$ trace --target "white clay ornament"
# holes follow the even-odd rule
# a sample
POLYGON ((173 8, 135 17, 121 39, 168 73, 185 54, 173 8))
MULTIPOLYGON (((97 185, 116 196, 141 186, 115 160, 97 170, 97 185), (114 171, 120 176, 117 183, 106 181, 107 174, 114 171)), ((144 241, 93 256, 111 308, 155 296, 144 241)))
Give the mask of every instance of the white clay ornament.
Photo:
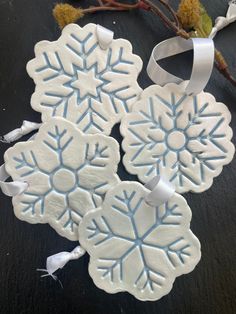
POLYGON ((195 96, 188 96, 184 93, 188 82, 184 82, 179 85, 172 83, 168 84, 163 87, 156 85, 151 86, 144 90, 139 101, 135 103, 132 108, 132 112, 127 114, 122 120, 121 125, 121 132, 124 138, 122 145, 125 152, 123 162, 128 172, 138 175, 140 181, 145 183, 149 181, 157 175, 164 176, 172 183, 174 184, 178 193, 182 193, 190 191, 195 192, 202 192, 208 189, 213 183, 213 178, 220 174, 224 165, 228 164, 232 160, 235 150, 234 146, 231 141, 232 135, 232 130, 229 126, 231 119, 231 115, 226 106, 222 103, 216 102, 215 98, 209 93, 202 92, 195 96))
POLYGON ((82 28, 74 24, 70 24, 63 29, 61 37, 56 41, 52 42, 46 41, 39 42, 35 47, 35 58, 27 64, 27 70, 29 74, 34 80, 36 87, 31 99, 32 108, 42 113, 42 122, 46 121, 54 116, 58 116, 63 117, 77 125, 77 127, 85 133, 103 133, 109 135, 113 126, 130 110, 133 103, 138 99, 141 89, 137 82, 137 78, 142 66, 142 62, 140 58, 132 53, 132 46, 129 41, 122 39, 112 40, 109 46, 105 50, 99 37, 96 24, 88 24, 82 28))
POLYGON ((98 207, 102 204, 104 195, 111 187, 120 181, 116 173, 118 164, 120 159, 118 143, 113 139, 102 134, 90 135, 85 135, 72 123, 62 118, 53 118, 42 125, 34 140, 19 143, 7 150, 4 157, 6 170, 15 181, 24 181, 28 183, 28 188, 22 193, 13 197, 13 203, 15 214, 19 219, 24 220, 30 223, 49 223, 60 235, 72 240, 78 240, 78 226, 84 214, 90 209, 98 207))
MULTIPOLYGON (((43 123, 34 139, 18 144, 7 150, 4 156, 5 164, 0 167, 0 186, 7 195, 13 195, 14 214, 20 219, 32 223, 48 223, 62 236, 81 243, 71 252, 62 252, 49 257, 44 272, 56 279, 54 272, 63 267, 68 261, 80 258, 87 252, 90 256, 89 273, 96 286, 110 293, 126 291, 141 301, 156 301, 170 292, 176 277, 191 272, 197 265, 201 257, 200 243, 190 229, 191 211, 186 201, 179 193, 205 191, 213 184, 213 178, 221 173, 223 167, 232 160, 235 149, 231 141, 232 131, 229 125, 232 117, 226 106, 216 101, 213 96, 203 91, 212 70, 214 59, 214 45, 211 39, 195 38, 187 41, 177 37, 158 44, 154 49, 147 68, 148 75, 156 84, 142 91, 137 82, 137 78, 142 68, 142 60, 132 52, 132 45, 125 39, 113 39, 113 32, 94 24, 88 24, 82 28, 72 23, 63 29, 61 37, 55 42, 43 41, 35 45, 35 58, 27 64, 27 71, 37 85, 31 99, 31 107, 41 113, 43 123), (155 63, 163 58, 188 50, 194 48, 194 60, 190 82, 176 83, 181 81, 155 63), (123 162, 128 172, 136 175, 146 186, 136 182, 121 182, 117 174, 118 163, 120 159, 119 146, 115 139, 108 137, 114 125, 119 122, 123 140, 122 146, 125 152, 123 162), (14 181, 9 184, 5 182, 9 173, 14 181)), ((39 127, 34 123, 29 123, 3 137, 6 142, 18 139, 28 131, 39 127)))
POLYGON ((165 203, 156 207, 148 204, 146 200, 151 191, 137 182, 121 182, 107 192, 102 207, 88 212, 84 217, 79 227, 79 237, 81 245, 90 254, 89 271, 90 275, 97 286, 109 293, 114 293, 126 291, 143 301, 148 300, 157 300, 169 293, 176 277, 191 272, 200 260, 201 255, 199 242, 190 229, 191 211, 184 198, 176 193, 165 203))

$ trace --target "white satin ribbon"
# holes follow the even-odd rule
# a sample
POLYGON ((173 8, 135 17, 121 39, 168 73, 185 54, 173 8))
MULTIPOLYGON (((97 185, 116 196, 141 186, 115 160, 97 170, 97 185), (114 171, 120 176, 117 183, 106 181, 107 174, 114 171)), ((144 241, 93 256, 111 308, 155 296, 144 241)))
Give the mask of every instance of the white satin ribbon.
POLYGON ((236 20, 236 0, 229 1, 229 6, 226 17, 221 16, 216 18, 215 23, 209 38, 193 38, 188 40, 178 37, 171 38, 160 43, 154 47, 147 68, 147 72, 151 80, 155 83, 162 86, 170 82, 179 83, 183 81, 182 79, 170 73, 162 68, 156 61, 193 49, 194 53, 194 57, 191 76, 185 91, 186 95, 192 95, 197 94, 203 90, 210 78, 214 62, 214 44, 212 40, 215 36, 217 32, 236 20))
POLYGON ((6 170, 5 168, 5 164, 4 164, 0 166, 0 187, 3 193, 8 196, 15 196, 22 193, 24 191, 28 188, 28 184, 25 182, 21 181, 5 182, 9 177, 9 175, 6 170))
POLYGON ((194 56, 193 57, 193 63, 191 76, 188 84, 186 88, 185 93, 189 95, 196 94, 202 91, 205 87, 210 77, 213 68, 214 60, 214 44, 212 39, 206 38, 194 38, 187 40, 180 37, 174 37, 161 42, 156 45, 153 50, 147 67, 147 72, 151 80, 155 83, 162 86, 170 82, 179 83, 184 80, 170 73, 162 68, 157 62, 162 59, 193 49, 194 56))
POLYGON ((48 257, 46 263, 46 269, 37 269, 37 271, 42 271, 47 273, 43 275, 40 277, 52 276, 53 279, 57 280, 57 276, 53 275, 58 269, 62 269, 68 262, 72 260, 76 260, 83 256, 86 252, 81 246, 77 246, 70 252, 61 252, 54 255, 48 257))
POLYGON ((108 49, 112 41, 114 36, 114 32, 98 24, 96 28, 96 31, 99 44, 100 48, 104 50, 108 49))
MULTIPOLYGON (((28 183, 23 181, 18 181, 8 182, 4 182, 10 177, 6 170, 5 165, 6 164, 4 164, 0 166, 0 188, 5 195, 10 196, 15 196, 20 194, 28 188, 28 183)), ((21 127, 14 130, 8 133, 0 138, 0 141, 6 143, 10 143, 19 139, 23 136, 28 134, 35 130, 39 129, 41 125, 41 123, 29 122, 31 121, 24 120, 21 127)), ((31 140, 34 136, 30 138, 31 140)))
POLYGON ((173 195, 175 192, 175 188, 168 180, 163 177, 157 176, 154 177, 154 178, 147 183, 145 185, 146 188, 151 191, 146 197, 146 201, 149 205, 154 206, 159 206, 164 203, 168 201, 173 195))
POLYGON ((214 27, 213 27, 210 35, 209 36, 210 38, 214 38, 216 36, 217 32, 224 28, 230 24, 236 21, 236 2, 235 0, 229 2, 229 7, 227 12, 226 17, 220 16, 216 18, 214 27))
POLYGON ((35 130, 38 130, 39 128, 42 124, 40 123, 32 122, 25 120, 24 120, 21 127, 13 130, 10 132, 2 136, 1 135, 0 142, 9 143, 13 142, 19 139, 23 136, 28 134, 35 130))

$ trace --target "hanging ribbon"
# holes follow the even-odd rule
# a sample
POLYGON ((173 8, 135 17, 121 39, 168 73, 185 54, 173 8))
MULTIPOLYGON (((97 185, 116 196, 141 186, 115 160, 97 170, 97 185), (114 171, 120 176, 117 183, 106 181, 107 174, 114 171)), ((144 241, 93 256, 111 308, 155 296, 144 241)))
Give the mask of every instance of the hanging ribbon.
POLYGON ((217 33, 217 32, 236 20, 236 1, 234 0, 229 2, 229 7, 225 18, 221 16, 216 19, 215 24, 209 37, 210 38, 192 38, 188 40, 178 37, 171 38, 160 43, 154 47, 147 68, 147 72, 151 80, 155 83, 161 86, 172 82, 178 84, 184 80, 170 73, 162 68, 156 61, 193 49, 193 63, 191 77, 185 91, 186 95, 195 95, 201 92, 205 87, 211 75, 214 62, 214 46, 213 39, 217 33))
POLYGON ((0 137, 0 142, 9 143, 13 142, 19 139, 23 136, 28 134, 35 130, 38 130, 42 124, 40 123, 32 122, 25 120, 24 120, 21 127, 14 130, 0 137))
POLYGON ((0 187, 3 193, 8 196, 15 196, 22 193, 24 191, 28 188, 28 183, 22 181, 6 182, 5 181, 9 178, 9 174, 7 172, 5 168, 5 164, 4 164, 0 166, 0 187))
POLYGON ((171 82, 175 83, 179 83, 184 80, 170 73, 162 68, 157 62, 162 59, 193 49, 194 54, 192 70, 191 76, 188 84, 185 91, 187 95, 196 94, 202 91, 205 87, 210 77, 213 68, 214 60, 214 44, 212 39, 206 38, 195 38, 187 40, 180 37, 175 37, 166 40, 162 42, 155 46, 152 52, 147 68, 147 72, 151 80, 155 83, 161 86, 171 82))
MULTIPOLYGON (((15 196, 20 194, 25 191, 28 187, 28 183, 23 181, 18 181, 8 182, 4 182, 10 177, 6 170, 5 165, 6 164, 4 164, 0 166, 0 188, 5 195, 10 196, 15 196)), ((24 120, 22 126, 8 133, 0 138, 0 142, 9 143, 13 142, 19 139, 23 136, 28 134, 35 130, 38 130, 41 125, 41 123, 37 123, 24 120)))
POLYGON ((217 32, 224 28, 230 24, 236 21, 236 1, 234 0, 229 2, 229 7, 227 12, 226 17, 220 16, 216 18, 214 27, 212 29, 211 33, 209 37, 212 38, 213 38, 216 36, 217 32))
POLYGON ((147 183, 145 185, 146 188, 151 191, 146 197, 146 201, 149 205, 154 206, 159 206, 164 203, 168 201, 173 195, 175 192, 175 188, 168 180, 163 177, 157 176, 154 177, 154 178, 147 183))
POLYGON ((97 25, 96 30, 98 40, 100 48, 104 50, 108 49, 108 48, 113 40, 114 34, 114 32, 100 25, 97 25))

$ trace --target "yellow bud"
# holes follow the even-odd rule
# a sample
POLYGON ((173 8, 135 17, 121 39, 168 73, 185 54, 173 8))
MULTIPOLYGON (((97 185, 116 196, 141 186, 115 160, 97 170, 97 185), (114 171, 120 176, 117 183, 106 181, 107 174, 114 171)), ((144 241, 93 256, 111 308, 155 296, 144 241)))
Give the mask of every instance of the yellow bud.
POLYGON ((75 8, 72 6, 68 4, 64 4, 60 3, 61 4, 56 4, 56 5, 53 10, 53 15, 56 20, 58 24, 61 29, 65 27, 67 25, 75 22, 79 19, 84 16, 83 10, 80 8, 75 8))
POLYGON ((197 28, 198 25, 200 21, 201 6, 199 0, 181 0, 178 10, 177 15, 184 29, 189 30, 193 28, 197 28))

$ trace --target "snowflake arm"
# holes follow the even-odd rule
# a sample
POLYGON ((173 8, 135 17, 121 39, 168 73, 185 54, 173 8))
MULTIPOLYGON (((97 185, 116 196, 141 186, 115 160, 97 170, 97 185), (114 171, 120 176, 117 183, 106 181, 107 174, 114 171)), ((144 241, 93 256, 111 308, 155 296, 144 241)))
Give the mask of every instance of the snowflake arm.
POLYGON ((119 122, 123 115, 130 111, 132 104, 138 99, 141 89, 137 82, 137 78, 142 66, 142 62, 140 58, 132 53, 132 47, 129 42, 121 39, 113 40, 108 50, 102 50, 99 45, 96 30, 96 24, 89 24, 82 28, 75 24, 71 24, 64 28, 61 36, 57 41, 53 42, 44 41, 37 44, 35 48, 35 58, 28 63, 27 70, 30 76, 34 79, 36 86, 35 93, 32 95, 31 104, 34 109, 42 113, 42 120, 45 121, 54 116, 60 116, 66 118, 74 123, 84 132, 89 134, 96 133, 101 133, 110 134, 112 127, 115 123, 119 122))
POLYGON ((39 167, 37 160, 33 151, 32 150, 28 152, 28 159, 25 152, 21 152, 18 157, 14 157, 15 165, 15 169, 18 170, 22 170, 21 177, 23 178, 28 176, 39 171, 45 174, 48 174, 48 171, 40 168, 39 167))
POLYGON ((97 286, 111 293, 126 290, 142 300, 151 300, 159 298, 171 289, 175 277, 192 270, 200 258, 200 244, 189 229, 191 214, 186 202, 181 196, 176 194, 169 202, 156 208, 148 206, 145 200, 145 196, 148 191, 137 182, 122 182, 107 193, 102 208, 91 211, 85 215, 79 227, 80 244, 90 253, 90 263, 89 272, 97 286))
POLYGON ((30 213, 32 216, 36 215, 37 205, 39 206, 39 211, 40 215, 44 216, 45 206, 45 199, 47 196, 51 191, 51 189, 49 189, 45 194, 41 195, 36 194, 36 193, 29 192, 25 192, 25 195, 28 197, 27 200, 20 202, 24 205, 25 205, 23 209, 22 210, 23 213, 26 213, 30 211, 30 213))
POLYGON ((123 159, 126 169, 131 173, 137 175, 142 182, 146 183, 156 175, 165 175, 176 187, 176 192, 183 193, 189 191, 198 192, 202 192, 210 187, 214 178, 221 172, 223 166, 231 161, 233 157, 235 149, 231 141, 232 135, 232 131, 229 125, 231 119, 231 115, 225 105, 216 102, 213 96, 203 92, 195 96, 186 96, 183 92, 187 82, 179 84, 168 84, 164 87, 153 85, 146 89, 141 96, 140 101, 136 102, 131 112, 122 120, 121 127, 121 132, 124 138, 122 146, 126 154, 123 159))
POLYGON ((26 143, 19 143, 5 153, 5 159, 7 172, 11 175, 14 180, 25 180, 28 184, 28 189, 21 194, 13 198, 14 209, 16 216, 23 220, 33 223, 48 223, 61 235, 66 237, 71 240, 78 240, 77 230, 80 222, 86 212, 91 209, 101 205, 105 194, 110 187, 117 183, 119 179, 116 174, 119 157, 119 147, 115 140, 102 135, 84 135, 71 123, 61 118, 53 118, 42 126, 39 131, 34 140, 26 143))

